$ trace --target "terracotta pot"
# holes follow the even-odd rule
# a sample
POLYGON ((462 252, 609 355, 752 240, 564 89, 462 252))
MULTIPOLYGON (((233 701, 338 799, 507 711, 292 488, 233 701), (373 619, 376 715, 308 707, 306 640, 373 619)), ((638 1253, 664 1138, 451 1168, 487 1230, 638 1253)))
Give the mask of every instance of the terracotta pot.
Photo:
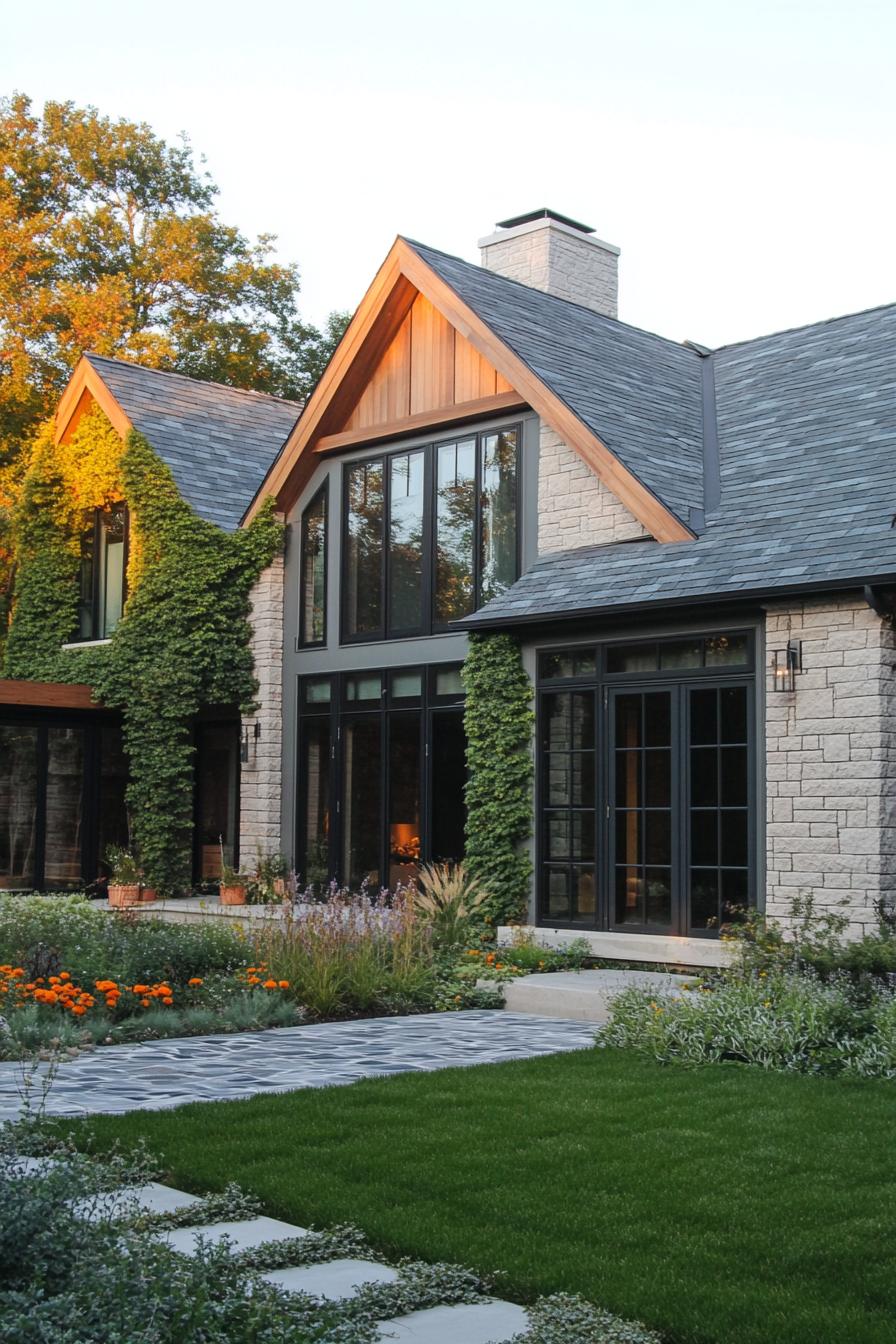
POLYGON ((157 889, 151 887, 141 886, 140 891, 140 900, 145 903, 154 902, 158 899, 157 889))
POLYGON ((140 902, 140 888, 138 884, 117 884, 109 883, 108 888, 108 898, 110 907, 120 908, 134 905, 140 902))
POLYGON ((243 885, 239 885, 227 886, 222 884, 219 889, 219 900, 222 905, 245 905, 247 897, 247 888, 243 885))

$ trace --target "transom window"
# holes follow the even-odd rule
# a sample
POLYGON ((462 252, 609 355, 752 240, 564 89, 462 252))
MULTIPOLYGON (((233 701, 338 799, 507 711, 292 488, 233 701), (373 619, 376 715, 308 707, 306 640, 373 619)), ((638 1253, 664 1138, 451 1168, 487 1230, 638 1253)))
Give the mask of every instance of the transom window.
POLYGON ((518 577, 520 428, 515 426, 459 436, 451 440, 347 464, 344 470, 342 639, 352 641, 419 635, 443 630, 507 589, 518 577))
POLYGON ((755 797, 752 636, 748 631, 668 640, 567 649, 539 654, 539 904, 542 923, 671 934, 714 934, 754 899, 755 797))
POLYGON ((100 640, 110 637, 120 620, 125 603, 128 532, 128 517, 126 504, 119 502, 106 509, 97 509, 91 514, 89 524, 82 535, 81 548, 78 625, 73 639, 81 641, 100 640))

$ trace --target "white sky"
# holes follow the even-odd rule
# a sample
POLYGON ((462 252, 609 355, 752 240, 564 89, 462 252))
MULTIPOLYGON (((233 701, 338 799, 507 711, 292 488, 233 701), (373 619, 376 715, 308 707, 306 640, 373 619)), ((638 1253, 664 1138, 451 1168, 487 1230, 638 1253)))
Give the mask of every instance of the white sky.
POLYGON ((500 219, 545 205, 595 226, 598 235, 621 246, 620 316, 636 325, 713 345, 896 300, 894 136, 896 129, 896 4, 889 0, 459 0, 313 0, 78 0, 0 0, 0 91, 93 104, 108 115, 148 121, 166 139, 185 129, 220 187, 222 216, 248 233, 275 232, 280 255, 302 266, 304 315, 319 322, 331 308, 354 308, 397 232, 477 261, 476 241, 500 219))

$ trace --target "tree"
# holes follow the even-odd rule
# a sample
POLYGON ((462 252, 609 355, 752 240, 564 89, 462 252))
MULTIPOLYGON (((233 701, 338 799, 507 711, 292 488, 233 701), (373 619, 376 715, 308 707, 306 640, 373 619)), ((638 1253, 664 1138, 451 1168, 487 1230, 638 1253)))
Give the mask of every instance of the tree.
POLYGON ((296 265, 274 261, 272 234, 252 241, 219 218, 214 204, 217 190, 206 170, 196 167, 188 139, 169 146, 144 123, 108 119, 93 108, 49 101, 38 116, 26 95, 0 99, 0 466, 15 463, 21 444, 49 412, 83 350, 120 356, 156 367, 294 399, 307 397, 347 322, 346 314, 332 314, 324 334, 302 320, 298 311, 299 274, 296 265))

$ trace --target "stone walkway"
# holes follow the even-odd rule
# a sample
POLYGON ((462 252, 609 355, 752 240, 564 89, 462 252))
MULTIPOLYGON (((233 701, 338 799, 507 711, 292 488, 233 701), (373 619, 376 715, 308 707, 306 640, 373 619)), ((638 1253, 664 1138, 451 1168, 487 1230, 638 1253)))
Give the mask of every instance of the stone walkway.
MULTIPOLYGON (((594 1024, 504 1011, 478 1010, 303 1026, 252 1033, 183 1038, 101 1048, 60 1065, 45 1104, 46 1113, 61 1116, 171 1108, 188 1102, 241 1099, 258 1094, 351 1083, 362 1078, 522 1059, 593 1046, 594 1024)), ((16 1118, 21 1108, 22 1065, 3 1062, 0 1066, 0 1120, 16 1118)), ((41 1094, 39 1081, 35 1087, 35 1103, 41 1094)))

